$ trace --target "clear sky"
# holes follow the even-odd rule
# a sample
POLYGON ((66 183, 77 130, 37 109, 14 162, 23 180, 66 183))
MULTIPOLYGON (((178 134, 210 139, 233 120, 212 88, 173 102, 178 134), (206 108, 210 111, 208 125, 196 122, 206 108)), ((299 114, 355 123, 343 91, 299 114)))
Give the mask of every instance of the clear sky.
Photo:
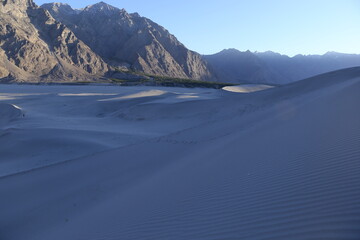
MULTIPOLYGON (((166 28, 189 48, 203 54, 212 54, 227 48, 235 48, 240 50, 263 51, 270 50, 290 55, 301 54, 322 54, 328 51, 334 51, 348 53, 360 53, 360 0, 205 0, 183 0, 179 1, 163 0, 104 0, 104 2, 120 8, 124 8, 129 12, 137 12, 141 15, 151 19, 166 28)), ((68 3, 74 8, 81 8, 101 0, 56 0, 64 3, 68 3)), ((40 5, 50 0, 34 0, 40 5)))

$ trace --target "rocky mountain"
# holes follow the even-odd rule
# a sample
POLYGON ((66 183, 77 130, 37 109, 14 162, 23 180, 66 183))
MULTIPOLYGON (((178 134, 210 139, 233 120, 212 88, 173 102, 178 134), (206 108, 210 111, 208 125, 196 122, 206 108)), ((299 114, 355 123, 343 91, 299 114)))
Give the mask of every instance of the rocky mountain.
POLYGON ((347 68, 360 66, 360 55, 354 54, 346 54, 333 52, 329 52, 323 55, 297 55, 293 57, 290 57, 269 51, 262 53, 255 53, 255 55, 265 62, 267 65, 269 67, 280 74, 285 78, 287 82, 291 82, 304 79, 310 77, 328 72, 342 69, 347 68))
POLYGON ((272 52, 259 53, 243 52, 233 49, 229 49, 213 55, 202 56, 195 52, 189 50, 164 28, 150 20, 136 13, 130 14, 123 9, 116 8, 103 2, 89 6, 80 10, 73 9, 67 4, 55 3, 45 4, 41 7, 36 6, 32 0, 1 0, 0 5, 0 81, 24 81, 28 82, 51 81, 95 81, 101 78, 141 79, 145 77, 141 73, 173 77, 236 83, 253 83, 284 84, 327 72, 349 67, 360 66, 360 55, 343 54, 331 52, 324 55, 298 55, 294 57, 290 57, 272 52), (127 71, 115 71, 121 69, 127 71))
POLYGON ((89 46, 96 53, 104 59, 109 64, 115 67, 125 68, 149 74, 175 77, 207 80, 215 78, 207 64, 198 53, 189 50, 164 28, 150 20, 136 13, 130 14, 123 9, 119 9, 103 2, 89 6, 81 10, 75 10, 66 4, 51 3, 42 5, 42 8, 47 9, 56 20, 63 23, 74 32, 76 36, 89 46))
POLYGON ((242 52, 235 49, 228 49, 220 52, 216 54, 212 55, 203 56, 205 60, 209 63, 216 73, 218 77, 222 82, 237 83, 259 83, 276 84, 280 84, 284 79, 278 74, 266 65, 267 64, 250 51, 242 52))
POLYGON ((300 80, 328 72, 346 68, 360 66, 360 55, 329 52, 323 55, 299 55, 292 57, 269 51, 262 53, 257 52, 253 53, 249 51, 244 52, 234 49, 228 49, 216 54, 203 56, 214 70, 220 81, 236 83, 255 83, 278 84, 284 84, 300 80))
POLYGON ((76 37, 72 31, 63 24, 55 20, 48 11, 35 5, 32 0, 4 0, 0 5, 0 80, 5 81, 15 80, 20 81, 34 82, 54 80, 59 81, 87 80, 99 78, 109 71, 108 65, 84 43, 76 37))

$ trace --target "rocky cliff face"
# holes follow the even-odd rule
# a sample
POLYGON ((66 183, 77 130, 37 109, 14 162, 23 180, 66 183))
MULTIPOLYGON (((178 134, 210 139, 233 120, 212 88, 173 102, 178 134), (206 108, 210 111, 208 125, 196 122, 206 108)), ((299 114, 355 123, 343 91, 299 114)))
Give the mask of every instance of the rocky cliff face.
POLYGON ((32 0, 4 0, 0 5, 0 79, 3 81, 8 80, 29 81, 35 82, 40 81, 54 80, 59 81, 94 79, 102 76, 109 70, 108 65, 84 43, 76 37, 72 31, 64 25, 54 19, 47 10, 37 7, 32 0))
POLYGON ((156 75, 162 75, 174 77, 209 80, 210 79, 214 80, 214 76, 210 70, 207 64, 200 55, 189 50, 164 28, 148 19, 140 16, 136 13, 132 14, 127 13, 124 9, 119 9, 101 2, 97 4, 89 6, 82 10, 74 10, 69 5, 53 3, 41 6, 50 12, 58 21, 63 23, 73 31, 77 37, 89 46, 108 63, 116 67, 121 67, 125 66, 134 70, 156 75))

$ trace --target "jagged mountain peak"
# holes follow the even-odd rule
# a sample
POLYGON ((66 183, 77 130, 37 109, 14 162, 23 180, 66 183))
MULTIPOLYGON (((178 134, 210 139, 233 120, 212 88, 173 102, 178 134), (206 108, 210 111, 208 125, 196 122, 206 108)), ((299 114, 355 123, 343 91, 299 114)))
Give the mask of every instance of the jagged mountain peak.
POLYGON ((241 51, 237 49, 233 48, 228 48, 230 49, 225 49, 218 53, 218 54, 225 55, 233 55, 233 56, 246 54, 249 55, 253 55, 253 53, 249 50, 245 51, 241 51))
POLYGON ((108 63, 115 67, 125 65, 130 66, 131 70, 143 72, 150 74, 183 78, 202 79, 208 79, 215 80, 212 74, 199 54, 193 52, 188 49, 163 27, 147 18, 143 17, 136 13, 130 14, 123 9, 119 9, 104 2, 99 3, 85 7, 80 13, 75 16, 71 16, 67 14, 58 14, 51 8, 46 7, 55 18, 69 27, 76 35, 80 39, 85 43, 108 63))
POLYGON ((229 49, 224 49, 219 53, 240 53, 241 51, 237 49, 233 48, 227 48, 229 49))
POLYGON ((88 6, 83 9, 82 12, 94 14, 104 14, 109 15, 121 13, 126 13, 125 9, 120 9, 104 2, 102 0, 101 2, 91 5, 88 6))
POLYGON ((43 5, 51 5, 55 6, 59 8, 62 7, 71 8, 72 9, 70 5, 66 3, 56 2, 52 2, 54 3, 46 3, 43 5))
POLYGON ((41 7, 52 11, 52 13, 60 13, 60 12, 64 14, 68 13, 73 14, 83 13, 100 14, 100 13, 105 14, 126 13, 126 9, 120 9, 102 1, 100 2, 95 4, 89 5, 84 8, 80 9, 73 9, 69 4, 65 3, 58 2, 46 3, 42 5, 41 6, 41 7))
POLYGON ((47 3, 42 5, 41 7, 45 9, 51 9, 53 13, 61 14, 65 14, 69 15, 73 14, 77 14, 79 11, 72 8, 69 4, 57 2, 52 2, 54 3, 47 3))
POLYGON ((287 55, 283 55, 279 53, 272 51, 267 51, 263 52, 253 52, 257 55, 272 57, 286 56, 287 55))
POLYGON ((135 12, 130 14, 132 17, 139 18, 141 17, 139 13, 135 12))

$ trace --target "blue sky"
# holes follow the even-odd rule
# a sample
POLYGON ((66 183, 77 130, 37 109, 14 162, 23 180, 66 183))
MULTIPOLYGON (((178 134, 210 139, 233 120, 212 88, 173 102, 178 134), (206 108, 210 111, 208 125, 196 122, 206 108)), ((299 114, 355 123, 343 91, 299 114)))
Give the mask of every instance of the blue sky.
MULTIPOLYGON (((263 51, 270 50, 290 55, 301 54, 322 54, 328 51, 334 51, 348 53, 360 53, 360 0, 209 0, 205 1, 195 0, 183 0, 179 1, 159 0, 105 0, 104 2, 120 8, 124 8, 129 12, 137 12, 141 15, 149 18, 165 27, 189 48, 203 54, 212 54, 227 48, 236 48, 240 50, 263 51)), ((68 3, 74 8, 81 8, 100 1, 92 0, 56 0, 61 2, 68 3)), ((34 0, 38 5, 50 1, 34 0)))

